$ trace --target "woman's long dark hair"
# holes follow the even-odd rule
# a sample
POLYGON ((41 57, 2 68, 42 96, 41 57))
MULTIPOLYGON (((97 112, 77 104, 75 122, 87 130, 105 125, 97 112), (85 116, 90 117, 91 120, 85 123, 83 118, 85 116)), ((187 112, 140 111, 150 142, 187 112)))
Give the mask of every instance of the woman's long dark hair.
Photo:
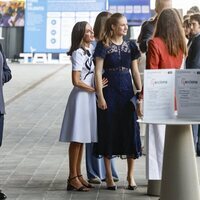
POLYGON ((94 29, 94 35, 95 39, 100 40, 102 39, 104 32, 106 20, 112 15, 111 13, 107 11, 102 11, 104 12, 99 13, 97 16, 95 21, 93 31, 94 29))
POLYGON ((67 55, 70 55, 71 56, 73 52, 74 51, 81 47, 83 37, 84 37, 86 25, 89 23, 85 21, 80 21, 82 22, 78 22, 74 25, 71 35, 71 45, 70 49, 67 53, 67 55))
POLYGON ((162 39, 166 45, 168 50, 168 53, 173 56, 177 56, 178 55, 180 50, 186 55, 187 55, 187 48, 185 40, 184 31, 182 27, 182 23, 177 13, 174 9, 164 9, 159 15, 156 27, 154 34, 154 37, 158 37, 162 39))

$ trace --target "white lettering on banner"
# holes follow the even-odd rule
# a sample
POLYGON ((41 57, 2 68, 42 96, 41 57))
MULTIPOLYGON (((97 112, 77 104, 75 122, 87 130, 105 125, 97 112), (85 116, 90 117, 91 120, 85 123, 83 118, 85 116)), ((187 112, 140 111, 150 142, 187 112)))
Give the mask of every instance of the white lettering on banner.
POLYGON ((29 63, 29 59, 33 57, 33 54, 31 53, 20 53, 20 57, 23 57, 24 59, 23 63, 24 62, 25 63, 29 63))
POLYGON ((26 63, 34 63, 34 64, 38 63, 42 64, 40 63, 49 64, 58 64, 56 63, 64 64, 68 64, 70 60, 69 58, 70 57, 66 55, 68 54, 62 53, 59 54, 59 59, 52 59, 52 54, 50 53, 20 53, 20 58, 24 58, 23 59, 22 63, 28 64, 26 63))
POLYGON ((32 63, 47 63, 47 55, 43 53, 37 53, 39 54, 34 54, 33 58, 32 63))

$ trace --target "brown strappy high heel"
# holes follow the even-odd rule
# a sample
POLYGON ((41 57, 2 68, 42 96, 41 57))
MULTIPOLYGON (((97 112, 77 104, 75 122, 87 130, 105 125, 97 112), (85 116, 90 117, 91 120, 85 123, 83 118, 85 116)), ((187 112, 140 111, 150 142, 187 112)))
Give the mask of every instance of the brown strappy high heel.
POLYGON ((79 175, 76 177, 81 178, 79 180, 82 184, 84 186, 87 188, 95 188, 95 187, 86 181, 84 180, 82 175, 79 175))
POLYGON ((83 186, 82 186, 78 188, 77 188, 71 184, 71 181, 76 178, 78 178, 78 176, 74 176, 76 177, 68 178, 67 192, 68 191, 77 191, 84 192, 88 192, 89 190, 87 187, 83 186))

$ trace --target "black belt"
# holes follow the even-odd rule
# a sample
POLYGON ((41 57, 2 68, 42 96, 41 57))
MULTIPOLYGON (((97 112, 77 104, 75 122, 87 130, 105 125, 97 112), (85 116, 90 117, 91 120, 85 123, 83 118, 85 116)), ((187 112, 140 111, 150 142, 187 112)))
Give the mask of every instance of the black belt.
POLYGON ((129 70, 129 68, 123 67, 117 67, 113 68, 107 67, 103 69, 106 71, 111 71, 115 72, 116 70, 116 72, 123 71, 128 72, 129 70))

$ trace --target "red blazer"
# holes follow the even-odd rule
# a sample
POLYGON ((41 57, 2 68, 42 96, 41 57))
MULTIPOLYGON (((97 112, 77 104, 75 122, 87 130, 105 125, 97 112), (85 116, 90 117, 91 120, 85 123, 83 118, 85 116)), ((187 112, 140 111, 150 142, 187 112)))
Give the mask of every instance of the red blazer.
POLYGON ((177 57, 169 55, 167 48, 167 47, 161 38, 155 37, 153 39, 149 40, 148 44, 148 48, 146 65, 146 69, 171 69, 169 68, 175 69, 179 69, 181 66, 183 59, 183 53, 180 49, 180 51, 177 57))

